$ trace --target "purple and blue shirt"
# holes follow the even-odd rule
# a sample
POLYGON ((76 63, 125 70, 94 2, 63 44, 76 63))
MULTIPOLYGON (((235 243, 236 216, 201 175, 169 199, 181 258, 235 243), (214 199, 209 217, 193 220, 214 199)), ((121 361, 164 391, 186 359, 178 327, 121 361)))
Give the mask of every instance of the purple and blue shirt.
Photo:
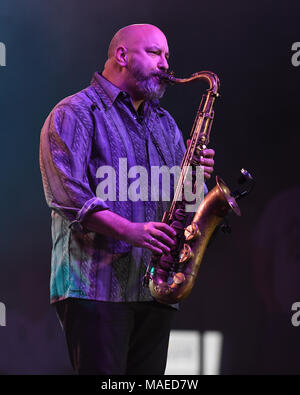
POLYGON ((82 223, 86 215, 93 212, 108 209, 133 222, 161 221, 163 213, 169 202, 157 201, 118 201, 105 201, 97 196, 96 192, 98 183, 97 170, 100 166, 112 166, 116 172, 116 180, 119 176, 119 158, 126 158, 128 166, 142 166, 150 171, 151 166, 180 166, 186 148, 181 133, 172 117, 154 101, 144 102, 141 113, 136 111, 128 94, 122 91, 96 72, 89 87, 60 101, 49 114, 42 128, 40 144, 40 164, 46 201, 51 210, 52 222, 52 239, 53 243, 51 263, 50 296, 51 303, 71 297, 117 302, 153 301, 148 288, 143 287, 142 280, 151 255, 149 250, 131 246, 125 242, 89 231, 83 227, 82 223))

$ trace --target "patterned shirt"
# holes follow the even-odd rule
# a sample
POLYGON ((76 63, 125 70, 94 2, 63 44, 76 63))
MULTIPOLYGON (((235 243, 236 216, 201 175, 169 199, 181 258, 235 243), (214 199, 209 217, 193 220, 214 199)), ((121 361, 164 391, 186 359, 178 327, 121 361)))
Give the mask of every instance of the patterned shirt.
MULTIPOLYGON (((157 101, 145 102, 140 113, 136 111, 128 94, 123 92, 96 72, 89 87, 60 101, 49 114, 42 128, 40 144, 40 165, 45 195, 48 206, 52 209, 52 239, 53 243, 51 264, 50 297, 51 303, 70 297, 118 302, 139 301, 149 301, 154 300, 148 288, 142 287, 142 280, 151 255, 149 250, 131 246, 127 243, 85 229, 82 224, 86 215, 93 212, 108 209, 133 222, 161 221, 162 215, 169 202, 145 200, 134 201, 106 200, 97 197, 97 187, 99 180, 97 171, 101 166, 110 165, 115 169, 117 181, 119 177, 119 160, 126 158, 128 169, 132 166, 142 166, 149 171, 152 166, 179 166, 185 151, 185 147, 182 135, 175 122, 168 112, 160 107, 157 101)), ((116 182, 116 193, 119 197, 119 186, 116 182)), ((128 179, 128 187, 132 181, 128 179)))

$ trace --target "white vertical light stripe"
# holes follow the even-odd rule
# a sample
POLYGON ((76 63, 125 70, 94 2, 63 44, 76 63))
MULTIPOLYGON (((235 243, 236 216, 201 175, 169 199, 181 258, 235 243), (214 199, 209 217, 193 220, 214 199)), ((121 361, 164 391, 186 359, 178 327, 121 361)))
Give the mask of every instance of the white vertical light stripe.
POLYGON ((6 326, 6 308, 4 303, 0 302, 0 326, 6 326))
POLYGON ((170 334, 168 357, 165 375, 197 375, 201 374, 206 375, 218 375, 220 372, 220 366, 223 338, 222 333, 215 331, 207 331, 202 334, 198 331, 190 330, 173 330, 170 334), (203 365, 201 368, 201 359, 203 361, 203 365), (201 344, 203 345, 203 349, 201 351, 201 344))
POLYGON ((203 374, 206 375, 218 375, 220 371, 220 366, 222 347, 223 337, 221 333, 216 331, 208 331, 203 334, 204 353, 203 374))
POLYGON ((170 334, 169 346, 167 364, 166 370, 165 374, 173 375, 198 375, 200 372, 200 333, 197 331, 173 330, 170 334))

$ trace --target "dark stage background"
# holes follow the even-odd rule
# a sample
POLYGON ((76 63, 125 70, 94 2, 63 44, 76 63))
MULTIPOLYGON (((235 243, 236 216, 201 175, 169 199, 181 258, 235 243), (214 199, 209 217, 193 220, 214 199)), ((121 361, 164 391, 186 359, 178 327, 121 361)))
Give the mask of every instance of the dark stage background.
MULTIPOLYGON (((256 177, 256 186, 251 196, 240 203, 242 218, 230 217, 232 235, 219 233, 208 250, 199 272, 197 284, 177 315, 173 329, 215 330, 223 333, 223 343, 220 374, 268 374, 300 373, 300 327, 292 326, 292 303, 300 301, 299 162, 299 96, 300 68, 292 64, 292 45, 300 40, 300 6, 298 1, 191 1, 165 0, 139 1, 135 0, 77 1, 2 0, 0 6, 0 40, 6 46, 6 67, 0 67, 1 187, 1 228, 0 301, 6 305, 6 326, 0 327, 0 373, 71 373, 62 333, 48 298, 51 247, 50 212, 44 200, 38 158, 40 129, 48 113, 59 100, 87 86, 94 71, 103 69, 109 40, 119 28, 132 23, 151 23, 160 27, 168 38, 171 55, 170 66, 178 76, 186 77, 195 72, 208 69, 219 75, 221 82, 221 97, 217 100, 210 146, 216 150, 215 171, 230 185, 234 185, 241 167, 248 169, 256 177)), ((204 87, 200 84, 170 88, 161 102, 172 113, 187 139, 204 87)), ((208 186, 213 187, 215 182, 209 181, 208 186)))

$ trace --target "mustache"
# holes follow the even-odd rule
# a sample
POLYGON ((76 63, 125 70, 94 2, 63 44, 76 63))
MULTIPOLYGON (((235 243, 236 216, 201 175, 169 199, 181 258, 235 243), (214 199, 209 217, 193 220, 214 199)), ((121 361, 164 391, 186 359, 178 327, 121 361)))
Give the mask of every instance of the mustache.
POLYGON ((165 84, 166 85, 167 83, 166 78, 166 74, 168 73, 164 72, 154 72, 150 74, 149 78, 156 77, 160 78, 159 79, 159 83, 161 84, 165 84))
POLYGON ((158 77, 161 79, 163 79, 166 74, 166 72, 153 72, 152 71, 151 76, 158 77))

